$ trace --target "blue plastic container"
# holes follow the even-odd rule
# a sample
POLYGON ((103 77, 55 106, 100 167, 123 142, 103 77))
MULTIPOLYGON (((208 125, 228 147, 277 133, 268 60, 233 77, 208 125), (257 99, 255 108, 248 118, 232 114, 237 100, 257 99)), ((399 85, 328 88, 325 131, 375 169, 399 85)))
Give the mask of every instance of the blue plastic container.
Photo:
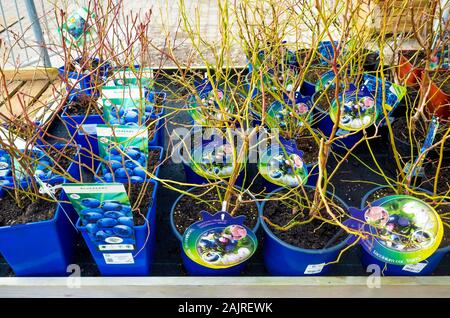
MULTIPOLYGON (((436 269, 443 258, 450 250, 450 244, 449 246, 437 249, 430 257, 420 263, 427 264, 419 271, 422 266, 417 266, 412 271, 410 266, 396 265, 390 264, 383 262, 372 256, 362 248, 361 259, 362 264, 365 269, 370 265, 374 264, 378 265, 381 269, 382 275, 387 276, 414 276, 431 275, 436 269)), ((370 195, 371 195, 376 191, 386 187, 380 186, 374 188, 366 193, 362 199, 361 203, 360 208, 363 209, 367 206, 366 202, 370 195)), ((431 192, 420 188, 416 188, 427 194, 432 194, 431 192)))
POLYGON ((66 114, 66 109, 64 109, 61 117, 64 122, 65 123, 70 135, 76 144, 81 146, 81 162, 95 171, 98 164, 100 162, 92 157, 93 154, 98 156, 99 150, 96 129, 97 125, 101 124, 105 124, 103 117, 100 115, 76 115, 72 116, 66 114))
MULTIPOLYGON (((80 94, 84 94, 90 96, 98 96, 100 91, 94 87, 97 86, 101 86, 106 79, 107 79, 107 75, 112 66, 109 62, 104 62, 99 67, 92 75, 90 74, 92 71, 87 70, 85 74, 72 71, 66 71, 64 65, 58 68, 59 73, 64 80, 67 77, 69 81, 74 83, 77 82, 76 86, 69 85, 67 86, 68 92, 70 89, 70 95, 69 99, 73 98, 80 94), (96 74, 98 75, 97 79, 101 82, 95 83, 96 74)), ((100 59, 96 58, 93 58, 92 61, 100 62, 100 59)), ((74 61, 78 64, 81 59, 80 57, 74 61)))
MULTIPOLYGON (((70 204, 61 202, 58 206, 54 216, 52 219, 44 221, 0 227, 0 252, 13 270, 16 276, 68 276, 67 267, 73 263, 77 232, 75 228, 76 217, 76 213, 70 204)), ((6 190, 0 188, 0 197, 6 196, 6 190)), ((61 201, 69 201, 64 193, 60 197, 61 201)))
POLYGON ((150 223, 138 226, 134 226, 136 242, 136 248, 132 252, 134 259, 134 264, 107 264, 105 260, 104 254, 110 254, 131 253, 128 251, 108 251, 100 252, 97 247, 97 245, 93 242, 91 240, 85 226, 82 226, 79 219, 76 225, 81 233, 102 276, 147 276, 151 274, 152 265, 154 256, 155 249, 156 219, 157 194, 158 183, 154 181, 149 181, 154 185, 152 197, 152 203, 146 215, 146 217, 149 222, 150 223), (148 232, 148 224, 150 227, 150 233, 148 232))
MULTIPOLYGON (((178 203, 185 194, 181 194, 175 201, 172 206, 170 214, 170 223, 173 234, 176 236, 180 243, 183 264, 188 274, 192 276, 239 276, 242 271, 245 267, 247 263, 247 261, 237 265, 228 268, 220 269, 214 269, 205 267, 196 263, 189 258, 184 251, 182 245, 183 236, 179 233, 175 225, 174 218, 174 209, 178 203)), ((258 218, 257 223, 253 229, 254 234, 258 230, 260 221, 258 218)), ((186 191, 190 192, 192 191, 197 187, 193 187, 186 191)), ((256 204, 259 210, 259 205, 257 202, 256 204)))
POLYGON ((165 117, 161 117, 151 116, 150 119, 151 120, 157 121, 155 131, 153 137, 149 142, 149 146, 156 146, 163 147, 164 149, 165 141, 165 135, 166 119, 165 117))
MULTIPOLYGON (((101 163, 97 168, 95 173, 94 178, 96 182, 102 183, 106 182, 103 178, 101 167, 101 163)), ((163 148, 158 146, 149 146, 149 151, 155 150, 159 150, 160 151, 159 162, 161 162, 163 157, 163 148)), ((127 183, 128 182, 128 178, 116 178, 118 177, 114 178, 113 182, 127 183)), ((154 174, 157 178, 159 174, 160 166, 157 166, 154 173, 154 174)), ((111 173, 113 172, 111 168, 111 173)))
MULTIPOLYGON (((263 252, 265 265, 270 275, 277 276, 314 276, 323 275, 329 272, 330 266, 325 266, 321 269, 321 264, 325 264, 336 260, 340 252, 346 245, 349 238, 332 247, 324 249, 316 250, 299 248, 289 244, 278 238, 270 229, 263 219, 263 214, 265 202, 260 205, 260 213, 261 224, 264 231, 264 241, 263 252)), ((334 195, 333 199, 339 201, 342 206, 347 207, 344 201, 334 195)), ((279 188, 270 194, 265 198, 269 198, 277 192, 283 190, 283 188, 279 188)), ((305 186, 308 188, 315 188, 313 187, 305 186)), ((327 192, 331 197, 331 193, 327 192)))

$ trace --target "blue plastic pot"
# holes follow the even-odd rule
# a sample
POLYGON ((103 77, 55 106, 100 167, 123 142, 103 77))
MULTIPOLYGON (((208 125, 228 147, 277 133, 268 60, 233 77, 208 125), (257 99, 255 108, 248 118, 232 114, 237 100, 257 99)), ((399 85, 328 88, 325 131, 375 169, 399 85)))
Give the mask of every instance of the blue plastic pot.
MULTIPOLYGON (((260 213, 261 224, 264 231, 264 242, 263 251, 265 266, 270 275, 277 276, 314 276, 323 275, 329 272, 330 266, 324 266, 320 272, 312 274, 305 273, 306 270, 311 271, 315 265, 325 264, 336 260, 341 250, 346 246, 348 238, 336 245, 329 248, 317 250, 300 248, 289 244, 278 238, 264 221, 263 216, 265 201, 260 206, 260 213)), ((347 207, 344 201, 334 195, 333 199, 339 201, 342 206, 347 207)), ((279 187, 265 198, 268 199, 277 192, 284 189, 279 187)), ((329 192, 327 192, 330 197, 333 195, 329 192)), ((307 186, 305 188, 315 188, 307 186)))
MULTIPOLYGON (((44 221, 0 227, 0 252, 13 270, 16 276, 68 276, 67 267, 73 263, 77 232, 75 228, 76 217, 76 213, 70 204, 61 202, 58 206, 54 216, 52 219, 44 221)), ((7 194, 5 189, 0 189, 0 198, 7 194)), ((69 201, 64 193, 60 197, 61 201, 69 201)))
MULTIPOLYGON (((436 269, 443 258, 450 250, 450 245, 446 247, 440 248, 433 253, 430 257, 420 263, 426 264, 426 266, 418 272, 407 270, 409 268, 402 265, 395 265, 386 263, 379 260, 371 255, 362 248, 361 260, 362 264, 365 269, 371 264, 375 264, 379 266, 384 276, 414 276, 431 275, 436 269)), ((376 191, 386 187, 380 186, 372 189, 366 193, 362 199, 361 203, 360 208, 363 209, 367 206, 366 202, 370 195, 371 195, 376 191)), ((433 194, 429 191, 421 188, 416 189, 428 194, 433 194)))
MULTIPOLYGON (((70 95, 69 99, 76 97, 77 95, 84 94, 90 96, 99 96, 99 90, 95 88, 96 85, 99 86, 107 79, 107 75, 112 66, 109 62, 105 62, 91 75, 70 71, 66 71, 64 65, 58 68, 59 73, 65 80, 67 72, 67 78, 70 80, 77 81, 78 83, 75 87, 71 87, 71 85, 68 85, 67 89, 70 90, 70 95), (96 76, 93 75, 97 75, 100 82, 95 83, 96 76)), ((74 61, 78 64, 81 59, 80 57, 74 61)), ((93 58, 92 60, 97 62, 101 61, 97 58, 93 58)), ((89 73, 92 71, 88 71, 89 73)))
POLYGON ((155 249, 156 219, 157 194, 158 183, 154 181, 148 181, 154 185, 152 199, 152 204, 147 212, 146 217, 149 222, 150 230, 150 235, 148 232, 148 225, 146 224, 138 226, 134 226, 136 242, 136 247, 134 251, 131 251, 134 257, 134 264, 107 264, 105 260, 104 254, 112 254, 129 253, 129 251, 99 251, 96 244, 92 242, 85 226, 81 225, 80 218, 76 225, 81 233, 102 276, 147 276, 151 274, 152 265, 154 256, 155 249))
POLYGON ((149 140, 149 146, 156 146, 163 147, 164 149, 165 141, 165 135, 166 119, 165 117, 161 117, 151 116, 149 120, 153 120, 157 121, 155 131, 152 140, 149 140))
MULTIPOLYGON (((228 268, 220 269, 214 269, 203 266, 191 260, 186 254, 183 249, 182 244, 183 237, 178 231, 175 225, 174 218, 174 210, 176 206, 181 199, 185 194, 181 194, 175 201, 172 206, 170 213, 170 225, 173 233, 180 242, 181 252, 182 259, 184 267, 189 275, 194 276, 239 276, 241 272, 245 269, 248 260, 244 262, 234 266, 228 268)), ((253 229, 252 229, 255 234, 258 229, 260 222, 258 218, 257 223, 253 229)), ((193 187, 186 191, 190 192, 192 191, 197 187, 193 187)), ((258 208, 259 210, 259 205, 260 204, 256 203, 258 208)))
MULTIPOLYGON (((96 182, 102 183, 106 182, 103 177, 102 173, 101 164, 97 167, 94 177, 94 178, 96 182)), ((161 162, 163 157, 163 148, 158 146, 149 146, 149 151, 154 150, 158 150, 160 151, 159 162, 161 162)), ((114 178, 113 182, 126 183, 128 183, 128 178, 122 178, 114 177, 114 178)), ((159 174, 160 166, 157 166, 155 170, 154 175, 157 177, 159 174)), ((113 172, 112 168, 111 170, 111 174, 113 172)))

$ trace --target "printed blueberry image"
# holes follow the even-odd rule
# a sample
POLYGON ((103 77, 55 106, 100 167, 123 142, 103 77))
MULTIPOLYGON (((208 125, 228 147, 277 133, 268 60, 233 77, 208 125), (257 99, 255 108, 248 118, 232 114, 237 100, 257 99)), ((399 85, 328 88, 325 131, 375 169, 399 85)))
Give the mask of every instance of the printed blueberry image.
POLYGON ((83 200, 82 198, 81 204, 89 208, 98 208, 100 205, 101 204, 99 200, 92 198, 84 198, 83 200))
POLYGON ((116 220, 118 220, 119 224, 124 225, 131 227, 133 226, 133 221, 132 217, 120 217, 116 220))
POLYGON ((253 245, 247 234, 247 230, 240 225, 231 225, 224 229, 213 229, 206 232, 200 237, 196 247, 198 253, 205 262, 214 264, 227 265, 237 264, 245 260, 250 256, 253 245))
POLYGON ((104 216, 108 218, 112 218, 116 219, 120 217, 124 217, 125 215, 124 213, 117 211, 106 211, 104 214, 104 216))
MULTIPOLYGON (((50 180, 53 176, 51 169, 53 166, 53 160, 42 151, 38 149, 35 149, 30 152, 27 152, 27 156, 31 156, 31 159, 25 163, 33 171, 33 175, 44 181, 50 180)), ((29 175, 18 161, 11 157, 9 153, 2 149, 0 149, 0 180, 6 180, 10 181, 13 176, 13 170, 14 172, 14 176, 17 181, 25 181, 29 175)))
POLYGON ((124 237, 130 237, 133 233, 133 229, 130 227, 126 225, 117 225, 113 227, 113 231, 117 236, 124 237))
POLYGON ((110 218, 102 218, 97 221, 97 226, 101 228, 109 228, 113 227, 118 224, 118 221, 116 219, 110 218))
POLYGON ((120 202, 116 201, 109 200, 101 203, 101 208, 105 211, 110 211, 112 210, 117 211, 121 210, 122 206, 120 202))
POLYGON ((84 209, 79 212, 80 216, 84 217, 87 215, 85 214, 92 213, 103 213, 104 211, 100 208, 87 208, 85 209, 84 209))
POLYGON ((132 182, 143 182, 147 177, 146 171, 144 169, 147 163, 147 156, 142 150, 137 147, 131 146, 126 148, 121 145, 112 145, 106 150, 110 152, 105 159, 109 162, 107 167, 103 167, 103 174, 105 181, 110 182, 114 181, 116 179, 126 179, 130 178, 132 182))
POLYGON ((89 212, 84 216, 85 220, 89 223, 94 223, 98 221, 99 219, 103 218, 103 214, 98 213, 94 212, 89 212))

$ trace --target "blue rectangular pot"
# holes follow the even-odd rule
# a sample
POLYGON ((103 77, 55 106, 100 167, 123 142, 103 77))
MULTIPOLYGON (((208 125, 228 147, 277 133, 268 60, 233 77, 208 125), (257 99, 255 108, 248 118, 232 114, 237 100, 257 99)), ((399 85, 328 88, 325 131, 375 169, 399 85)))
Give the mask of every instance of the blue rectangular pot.
POLYGON ((99 161, 92 158, 92 154, 98 155, 98 143, 96 130, 96 126, 100 124, 105 124, 103 117, 100 115, 79 115, 71 116, 66 114, 65 108, 61 117, 64 122, 65 123, 70 135, 76 144, 81 146, 81 162, 89 167, 93 170, 98 166, 99 161))
MULTIPOLYGON (((108 182, 104 180, 101 167, 101 164, 99 164, 95 172, 94 177, 95 181, 101 183, 108 182)), ((149 151, 152 150, 158 150, 160 151, 159 162, 161 162, 163 157, 163 148, 158 146, 149 146, 149 151)), ((122 178, 114 177, 113 182, 127 183, 128 182, 128 178, 122 178)), ((159 165, 158 167, 156 167, 154 175, 158 178, 160 167, 159 165)))
POLYGON ((146 217, 149 221, 150 231, 150 235, 148 232, 148 228, 147 224, 134 227, 136 239, 136 249, 132 251, 134 258, 134 264, 107 264, 103 255, 104 254, 130 253, 127 251, 117 251, 119 252, 110 251, 100 252, 95 244, 91 240, 85 226, 81 225, 80 218, 76 225, 81 233, 102 276, 147 276, 151 274, 151 271, 155 248, 156 220, 156 205, 157 207, 156 195, 158 187, 158 183, 154 181, 150 181, 154 186, 152 197, 152 204, 147 212, 146 217), (134 255, 139 251, 138 255, 134 255))
MULTIPOLYGON (((1 253, 13 270, 16 276, 68 276, 67 267, 73 263, 77 232, 75 228, 76 217, 76 213, 71 205, 67 203, 61 203, 58 206, 54 216, 51 220, 8 226, 0 227, 0 251, 1 253)), ((61 201, 69 201, 64 193, 60 197, 61 201)), ((4 191, 0 189, 0 196, 5 196, 4 191)))

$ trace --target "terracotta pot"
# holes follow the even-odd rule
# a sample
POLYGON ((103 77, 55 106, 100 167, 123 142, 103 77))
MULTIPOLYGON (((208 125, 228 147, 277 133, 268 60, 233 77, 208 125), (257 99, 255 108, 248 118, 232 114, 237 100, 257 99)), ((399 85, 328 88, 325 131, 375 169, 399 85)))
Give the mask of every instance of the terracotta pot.
POLYGON ((419 84, 421 76, 422 76, 423 68, 420 68, 413 65, 408 58, 404 56, 402 52, 408 52, 406 51, 400 51, 399 54, 397 70, 397 76, 400 81, 405 83, 406 86, 416 86, 419 84))
MULTIPOLYGON (((434 114, 444 120, 450 118, 450 92, 445 92, 435 83, 431 81, 430 87, 430 91, 428 96, 428 100, 427 107, 430 113, 434 114)), ((421 82, 424 82, 427 75, 424 71, 421 78, 421 82)), ((450 73, 449 69, 444 71, 438 71, 441 72, 446 72, 450 77, 450 73)))

